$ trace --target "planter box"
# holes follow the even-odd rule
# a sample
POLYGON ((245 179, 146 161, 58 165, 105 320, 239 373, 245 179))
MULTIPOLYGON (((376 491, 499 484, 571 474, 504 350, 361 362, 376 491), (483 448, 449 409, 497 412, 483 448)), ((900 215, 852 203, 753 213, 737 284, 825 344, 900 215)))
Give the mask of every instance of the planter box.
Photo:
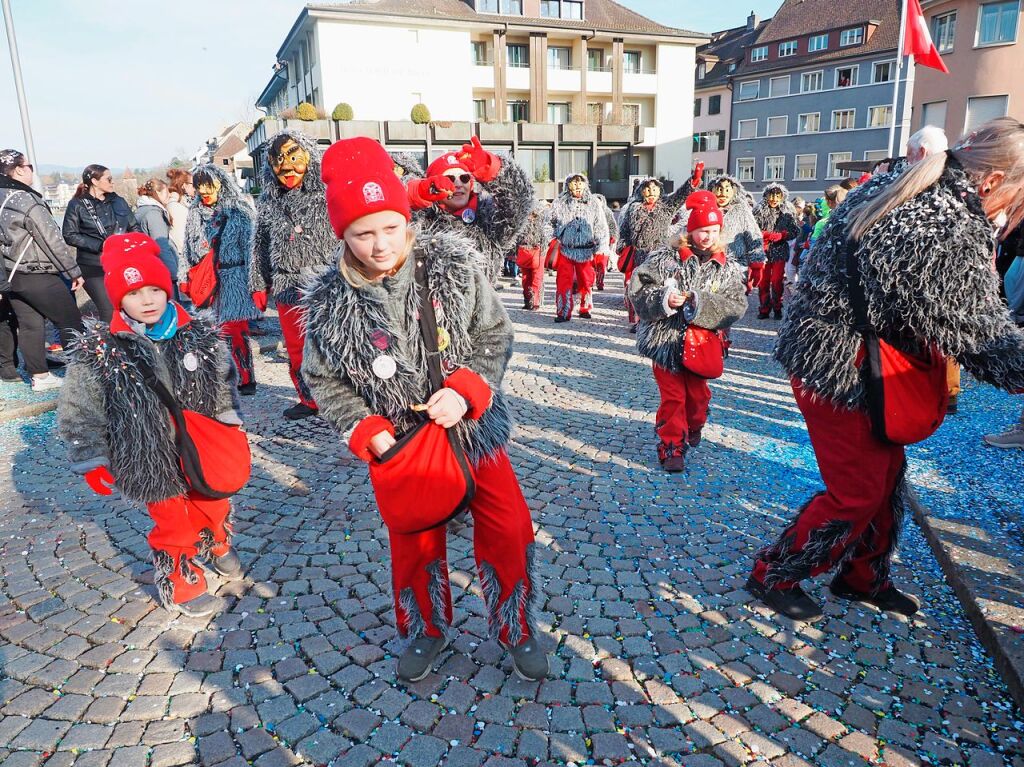
POLYGON ((449 142, 462 144, 469 142, 472 135, 472 124, 468 122, 453 122, 447 126, 436 124, 432 125, 434 141, 441 143, 449 142))
POLYGON ((427 124, 417 124, 410 121, 387 121, 385 125, 388 141, 425 141, 427 136, 427 124))
POLYGON ((331 121, 323 120, 306 121, 294 119, 292 120, 284 120, 282 129, 291 132, 300 132, 314 139, 323 139, 329 141, 332 139, 331 126, 331 121))
POLYGON ((561 140, 564 143, 595 143, 598 139, 598 131, 596 125, 581 124, 565 124, 561 126, 562 135, 561 140))
POLYGON ((535 192, 535 196, 539 199, 554 199, 558 193, 558 185, 552 181, 546 182, 534 182, 533 185, 535 192))
POLYGON ((491 142, 498 142, 511 144, 514 141, 515 135, 516 124, 504 122, 496 123, 491 123, 481 122, 478 126, 478 134, 482 143, 491 142))
POLYGON ((638 131, 636 126, 612 125, 601 125, 601 141, 607 143, 618 143, 633 144, 637 142, 638 138, 638 131))
POLYGON ((557 136, 558 126, 553 124, 535 123, 520 123, 520 142, 553 143, 557 136))
POLYGON ((376 121, 356 120, 350 121, 338 121, 335 123, 339 139, 358 137, 368 137, 380 142, 381 136, 380 123, 376 121))

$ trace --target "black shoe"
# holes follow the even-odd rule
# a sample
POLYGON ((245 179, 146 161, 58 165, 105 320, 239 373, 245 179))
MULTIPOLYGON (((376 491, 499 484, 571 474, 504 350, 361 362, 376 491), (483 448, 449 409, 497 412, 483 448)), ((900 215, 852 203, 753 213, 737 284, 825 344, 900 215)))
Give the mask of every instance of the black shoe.
POLYGON ((557 323, 565 323, 570 321, 570 318, 566 317, 555 317, 554 322, 557 323))
POLYGON ((916 614, 920 607, 920 602, 914 597, 898 590, 895 586, 891 584, 874 595, 858 592, 849 587, 837 576, 830 585, 830 590, 833 595, 841 599, 860 602, 874 606, 883 611, 909 616, 916 614))
POLYGON ((685 452, 678 451, 668 456, 662 461, 662 465, 666 472, 671 473, 679 473, 685 471, 685 452))
POLYGON ((228 580, 240 580, 244 574, 244 569, 240 560, 237 554, 232 547, 225 554, 220 556, 211 556, 210 563, 215 571, 222 577, 228 580))
POLYGON ((501 642, 502 647, 508 651, 512 660, 513 668, 517 676, 525 682, 539 682, 546 678, 550 672, 549 660, 547 655, 543 653, 534 637, 530 637, 514 648, 501 642))
POLYGON ((602 293, 605 289, 604 285, 600 285, 596 286, 596 288, 598 291, 602 291, 602 293))
POLYGON ((770 315, 770 310, 760 310, 757 316, 758 319, 761 320, 769 319, 770 315))
POLYGON ((629 327, 628 332, 631 334, 636 334, 638 325, 637 323, 632 323, 629 327))
POLYGON ((689 448, 695 448, 700 445, 702 438, 702 428, 691 431, 688 435, 686 441, 689 448))
POLYGON ((773 318, 777 320, 781 320, 782 316, 782 310, 780 309, 776 309, 773 313, 773 318))
POLYGON ((591 319, 592 315, 588 310, 588 312, 580 311, 579 313, 579 317, 586 319, 591 319))
POLYGON ((946 413, 949 414, 956 414, 958 411, 958 395, 950 395, 947 406, 946 413))
POLYGON ((438 655, 447 647, 449 640, 444 637, 419 636, 411 643, 400 656, 397 666, 397 677, 406 682, 418 682, 429 674, 438 655))
POLYGON ((313 416, 318 415, 318 410, 303 403, 299 403, 283 411, 283 415, 290 420, 299 420, 313 416))
POLYGON ((15 367, 4 367, 0 369, 0 380, 11 383, 21 383, 24 381, 15 367))
POLYGON ((245 396, 251 396, 255 395, 256 391, 256 382, 251 382, 247 384, 243 384, 238 386, 238 391, 240 395, 245 396))
POLYGON ((789 589, 770 589, 750 576, 745 585, 746 590, 776 612, 796 620, 810 623, 822 618, 823 614, 819 605, 803 591, 799 584, 789 589))

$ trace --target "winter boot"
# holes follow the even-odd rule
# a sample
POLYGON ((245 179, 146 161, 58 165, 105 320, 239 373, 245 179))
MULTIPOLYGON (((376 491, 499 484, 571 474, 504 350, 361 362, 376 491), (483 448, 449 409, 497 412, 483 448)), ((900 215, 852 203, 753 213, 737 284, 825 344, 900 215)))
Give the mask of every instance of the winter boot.
POLYGON ((255 395, 256 391, 256 382, 251 382, 246 384, 242 384, 238 386, 238 391, 240 395, 245 396, 251 396, 255 395))
POLYGON ((239 580, 244 576, 244 569, 238 556, 233 548, 229 548, 227 552, 220 556, 212 555, 209 561, 215 572, 223 578, 230 581, 239 580))
POLYGON ((796 620, 810 623, 818 620, 823 617, 820 606, 797 585, 788 589, 770 589, 766 587, 751 575, 745 585, 745 589, 752 595, 776 612, 796 620))
POLYGON ((283 414, 288 420, 301 420, 318 414, 318 410, 300 402, 284 411, 283 414))
POLYGON ((218 614, 222 612, 226 609, 226 604, 223 599, 212 595, 208 593, 204 593, 186 602, 180 603, 171 603, 167 608, 175 610, 188 617, 206 617, 218 614))
POLYGON ((557 316, 553 319, 555 323, 565 323, 570 321, 570 317, 561 317, 557 316))
POLYGON ((581 310, 579 313, 579 317, 586 319, 591 319, 592 316, 590 311, 585 311, 581 310))
POLYGON ((687 437, 687 445, 691 448, 695 448, 700 445, 702 438, 702 431, 703 427, 690 431, 687 437))
POLYGON ((769 319, 770 315, 770 310, 767 308, 761 308, 758 313, 757 318, 761 320, 769 319))
POLYGON ((840 577, 836 576, 830 585, 830 590, 833 595, 844 600, 860 602, 874 606, 883 611, 909 616, 915 614, 920 608, 920 601, 912 596, 899 591, 892 583, 874 595, 856 591, 847 586, 840 577))
POLYGON ((776 320, 781 320, 782 316, 782 308, 778 308, 774 310, 773 314, 773 318, 776 320))
POLYGON ((509 652, 513 665, 514 671, 519 678, 527 682, 539 682, 546 678, 550 671, 548 656, 543 653, 536 639, 532 636, 514 648, 504 643, 499 643, 509 652))
POLYGON ((399 659, 397 667, 397 677, 406 682, 417 682, 423 679, 431 672, 433 664, 437 657, 449 644, 449 640, 445 637, 432 637, 424 635, 417 638, 404 650, 399 659))

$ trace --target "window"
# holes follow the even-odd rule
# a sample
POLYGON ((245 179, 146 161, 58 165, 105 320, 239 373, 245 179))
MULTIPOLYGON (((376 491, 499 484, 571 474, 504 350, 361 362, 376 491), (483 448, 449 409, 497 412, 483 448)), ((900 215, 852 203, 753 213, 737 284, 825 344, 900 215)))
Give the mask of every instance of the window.
POLYGON ((622 107, 622 124, 629 126, 635 126, 640 125, 640 104, 624 104, 622 107))
POLYGON ((716 131, 710 131, 694 134, 693 152, 713 152, 725 149, 725 130, 718 130, 716 131))
POLYGON ((595 154, 594 169, 594 179, 604 181, 626 181, 630 162, 630 154, 627 150, 616 148, 603 147, 598 149, 595 154))
POLYGON ((642 57, 640 51, 625 51, 623 55, 623 68, 625 73, 639 74, 643 70, 641 69, 642 57))
POLYGON ((823 86, 823 71, 816 71, 801 74, 801 92, 812 92, 822 90, 823 86))
POLYGON ((721 110, 721 95, 709 96, 708 103, 708 114, 713 115, 720 114, 721 110))
POLYGON ((756 81, 748 81, 740 84, 738 99, 740 101, 757 99, 759 97, 760 81, 754 80, 756 81))
POLYGON ((719 176, 724 175, 725 171, 723 168, 709 167, 704 169, 709 178, 715 178, 719 176))
POLYGON ((967 103, 967 115, 964 133, 970 132, 989 120, 1006 115, 1008 98, 1005 94, 1000 96, 978 97, 969 97, 967 103))
POLYGON ((694 117, 698 117, 701 116, 702 110, 702 99, 697 97, 694 101, 694 117))
POLYGON ((579 0, 562 0, 562 10, 561 17, 567 19, 583 19, 583 2, 579 0))
POLYGON ((730 62, 728 66, 728 72, 731 73, 735 71, 737 66, 737 62, 730 62))
POLYGON ((565 70, 571 69, 571 48, 567 47, 557 47, 553 46, 548 48, 548 67, 552 69, 565 70))
POLYGON ((795 157, 795 171, 794 180, 816 180, 817 154, 797 154, 795 157))
POLYGON ((881 150, 869 150, 864 152, 864 160, 876 163, 888 157, 888 149, 883 149, 881 150))
POLYGON ((739 181, 743 182, 755 180, 755 162, 754 158, 737 158, 736 163, 736 176, 739 181))
POLYGON ((598 103, 588 103, 587 108, 588 124, 598 125, 602 124, 605 112, 605 105, 602 103, 598 103))
POLYGON ((757 134, 757 119, 747 119, 745 120, 739 120, 737 124, 737 133, 736 138, 741 139, 755 138, 757 134))
POLYGON ((779 44, 778 49, 778 56, 781 58, 796 55, 798 47, 798 43, 795 39, 791 41, 786 41, 779 44))
POLYGON ((784 180, 785 156, 766 156, 764 162, 764 180, 768 181, 775 180, 784 180))
POLYGON ((788 116, 774 116, 767 119, 767 136, 780 136, 788 134, 788 116))
POLYGON ((855 28, 843 30, 840 35, 840 46, 842 47, 856 45, 863 42, 864 32, 864 27, 857 27, 855 28))
POLYGON ((852 159, 852 152, 838 152, 836 153, 829 153, 828 158, 828 167, 827 178, 833 179, 845 177, 845 172, 840 170, 837 166, 842 162, 850 162, 852 159))
POLYGON ((894 78, 895 74, 895 62, 878 62, 873 65, 873 77, 872 82, 877 83, 891 82, 894 78))
POLYGON ((859 66, 837 68, 836 73, 836 87, 839 88, 856 86, 858 81, 859 66))
POLYGON ((534 182, 546 182, 551 180, 551 176, 553 160, 553 150, 549 149, 520 147, 516 153, 515 159, 534 182))
POLYGON ((567 149, 563 148, 558 150, 559 170, 559 175, 563 177, 571 173, 580 173, 589 176, 591 171, 590 150, 586 149, 576 148, 567 149))
POLYGON ((825 50, 828 48, 828 33, 811 36, 809 39, 808 44, 808 52, 815 52, 825 50))
POLYGON ((477 7, 477 11, 483 13, 499 13, 499 0, 478 0, 477 7))
POLYGON ((547 104, 548 112, 548 122, 554 124, 566 124, 571 122, 571 105, 567 102, 551 102, 547 104))
POLYGON ((846 109, 842 110, 834 110, 832 114, 831 130, 835 131, 840 130, 849 130, 854 128, 856 112, 856 109, 846 109))
POLYGON ((820 113, 807 113, 798 115, 798 133, 811 133, 820 131, 820 113))
POLYGON ((760 46, 762 47, 751 48, 750 61, 754 63, 766 60, 768 56, 768 46, 760 46))
POLYGON ((508 121, 513 122, 525 122, 529 121, 529 102, 524 100, 512 100, 507 103, 508 117, 508 121))
POLYGON ((480 66, 484 66, 488 64, 487 57, 487 43, 482 41, 480 42, 472 42, 472 58, 475 65, 480 66))
POLYGON ((473 99, 474 109, 474 116, 476 121, 486 121, 487 117, 486 104, 486 100, 482 99, 473 99))
POLYGON ((877 106, 869 107, 868 128, 878 128, 889 127, 892 123, 893 114, 891 105, 877 106))
POLYGON ((529 68, 529 49, 528 45, 522 44, 507 44, 508 66, 514 68, 529 68))
POLYGON ((503 4, 505 7, 505 12, 511 14, 522 15, 522 0, 504 0, 503 4))
POLYGON ((307 37, 308 42, 307 47, 310 69, 317 65, 316 50, 316 44, 313 33, 309 33, 307 37))
POLYGON ((540 8, 542 17, 546 17, 559 18, 559 4, 558 0, 541 0, 540 8))
POLYGON ((698 79, 704 79, 706 74, 706 63, 702 61, 697 65, 697 75, 698 79))
POLYGON ((976 46, 1008 43, 1016 41, 1016 32, 1018 24, 1019 0, 1013 0, 1009 2, 998 2, 981 5, 979 17, 976 46))
POLYGON ((773 77, 769 79, 769 92, 771 97, 784 96, 790 95, 790 85, 791 79, 789 75, 773 77))
POLYGON ((956 26, 957 13, 955 12, 938 15, 932 18, 932 39, 939 53, 947 53, 953 51, 956 26))
POLYGON ((947 105, 946 101, 933 102, 922 104, 922 117, 920 127, 932 125, 945 129, 947 105))
POLYGON ((605 69, 604 62, 604 50, 597 48, 588 48, 588 71, 602 71, 605 69))

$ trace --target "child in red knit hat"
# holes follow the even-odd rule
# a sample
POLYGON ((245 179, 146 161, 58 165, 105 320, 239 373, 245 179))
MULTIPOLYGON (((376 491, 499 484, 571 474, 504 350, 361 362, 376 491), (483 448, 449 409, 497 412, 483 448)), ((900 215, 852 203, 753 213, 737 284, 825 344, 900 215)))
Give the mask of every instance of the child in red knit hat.
POLYGON ((722 374, 723 350, 721 333, 744 315, 747 307, 743 267, 726 257, 720 237, 724 215, 709 192, 695 192, 686 199, 686 207, 691 210, 687 223, 687 236, 678 250, 667 248, 657 251, 633 272, 628 287, 628 294, 638 316, 637 343, 640 353, 652 359, 654 376, 660 393, 655 429, 659 437, 657 449, 660 462, 667 472, 684 471, 686 451, 700 444, 711 395, 707 380, 722 374))
POLYGON ((58 408, 58 426, 69 451, 73 470, 84 475, 89 486, 99 495, 111 495, 114 484, 128 501, 146 504, 154 526, 147 539, 153 551, 157 592, 163 606, 190 616, 207 616, 223 610, 223 601, 208 593, 206 578, 196 560, 203 560, 225 580, 242 578, 242 564, 230 544, 229 499, 209 499, 191 490, 180 466, 169 411, 145 381, 150 368, 170 391, 182 408, 240 427, 233 365, 217 327, 204 317, 192 317, 172 299, 172 280, 155 241, 140 233, 110 236, 104 243, 102 260, 106 288, 115 312, 109 325, 92 321, 68 349, 69 365, 58 408))

